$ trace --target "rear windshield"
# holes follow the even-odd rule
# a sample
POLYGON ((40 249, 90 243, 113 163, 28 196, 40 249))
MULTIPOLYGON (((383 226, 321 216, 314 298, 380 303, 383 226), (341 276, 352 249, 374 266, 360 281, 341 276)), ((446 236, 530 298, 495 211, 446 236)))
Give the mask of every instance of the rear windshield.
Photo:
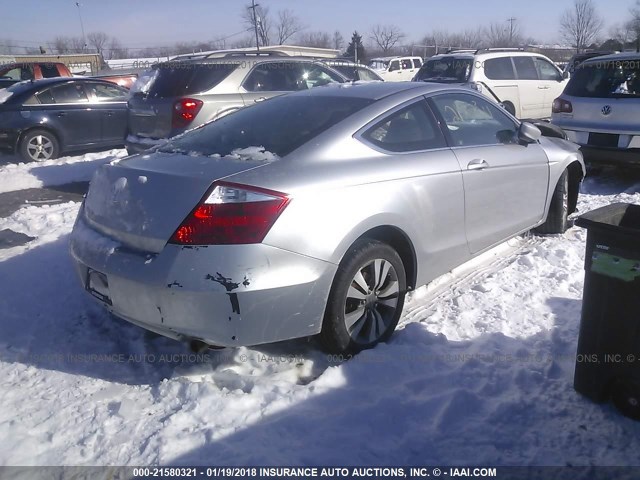
POLYGON ((161 64, 156 67, 157 72, 148 88, 149 96, 163 98, 206 92, 220 83, 232 72, 237 68, 239 64, 227 62, 223 63, 197 64, 185 62, 168 62, 170 63, 161 64))
POLYGON ((581 64, 577 66, 565 90, 566 95, 581 97, 609 98, 622 97, 640 97, 640 59, 637 60, 605 60, 599 61, 595 60, 586 64, 581 64))
POLYGON ((422 67, 417 74, 415 78, 416 81, 424 81, 444 83, 464 83, 468 81, 470 76, 473 64, 473 60, 469 59, 450 57, 443 57, 441 58, 428 60, 422 67))
POLYGON ((361 98, 355 98, 316 96, 306 94, 280 96, 240 110, 221 119, 207 124, 173 140, 159 150, 165 152, 203 155, 208 156, 216 154, 226 156, 235 150, 258 146, 281 157, 286 155, 345 118, 370 104, 373 100, 361 98))

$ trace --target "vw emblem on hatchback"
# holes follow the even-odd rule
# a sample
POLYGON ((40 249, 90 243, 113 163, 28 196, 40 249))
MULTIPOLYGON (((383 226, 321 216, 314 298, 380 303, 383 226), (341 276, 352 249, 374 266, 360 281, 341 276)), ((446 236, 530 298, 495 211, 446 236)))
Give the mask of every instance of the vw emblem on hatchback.
POLYGON ((601 112, 604 116, 608 116, 612 111, 612 109, 610 105, 606 105, 602 107, 601 112))

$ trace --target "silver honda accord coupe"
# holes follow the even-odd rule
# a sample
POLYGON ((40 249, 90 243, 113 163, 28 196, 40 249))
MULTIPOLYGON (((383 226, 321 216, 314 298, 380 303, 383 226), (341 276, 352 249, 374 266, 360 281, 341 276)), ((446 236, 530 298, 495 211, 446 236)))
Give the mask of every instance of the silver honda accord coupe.
POLYGON ((534 125, 519 122, 490 100, 464 87, 419 83, 369 83, 321 87, 264 101, 184 134, 153 150, 101 167, 95 174, 71 236, 71 253, 84 289, 118 317, 168 337, 213 346, 248 346, 319 334, 322 345, 331 352, 355 352, 389 339, 399 321, 406 292, 427 283, 501 242, 533 228, 542 233, 563 233, 568 227, 567 216, 575 210, 579 186, 586 170, 577 146, 560 138, 545 138, 534 125))

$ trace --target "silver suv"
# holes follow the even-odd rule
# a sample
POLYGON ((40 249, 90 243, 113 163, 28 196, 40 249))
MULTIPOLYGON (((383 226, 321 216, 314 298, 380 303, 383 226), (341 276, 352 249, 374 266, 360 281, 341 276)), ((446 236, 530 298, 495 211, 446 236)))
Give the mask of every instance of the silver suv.
POLYGON ((128 102, 128 131, 126 146, 129 153, 137 153, 197 126, 219 118, 231 112, 274 96, 336 82, 341 83, 346 80, 342 75, 320 61, 290 57, 278 53, 270 52, 264 54, 236 53, 219 56, 187 56, 153 66, 152 70, 140 78, 128 102))
POLYGON ((575 70, 563 93, 553 103, 552 122, 564 130, 569 140, 581 145, 585 159, 589 162, 614 165, 623 163, 640 165, 640 120, 638 116, 640 109, 640 53, 622 53, 592 58, 580 64, 575 70))

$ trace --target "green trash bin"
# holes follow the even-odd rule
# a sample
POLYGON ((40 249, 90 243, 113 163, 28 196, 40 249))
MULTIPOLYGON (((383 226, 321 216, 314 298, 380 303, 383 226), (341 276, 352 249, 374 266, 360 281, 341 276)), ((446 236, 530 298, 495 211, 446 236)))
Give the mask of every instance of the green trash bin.
POLYGON ((640 205, 617 203, 588 212, 577 219, 576 225, 587 229, 587 239, 585 259, 585 275, 581 319, 574 379, 575 390, 596 402, 604 402, 610 398, 622 413, 640 421, 640 205))

